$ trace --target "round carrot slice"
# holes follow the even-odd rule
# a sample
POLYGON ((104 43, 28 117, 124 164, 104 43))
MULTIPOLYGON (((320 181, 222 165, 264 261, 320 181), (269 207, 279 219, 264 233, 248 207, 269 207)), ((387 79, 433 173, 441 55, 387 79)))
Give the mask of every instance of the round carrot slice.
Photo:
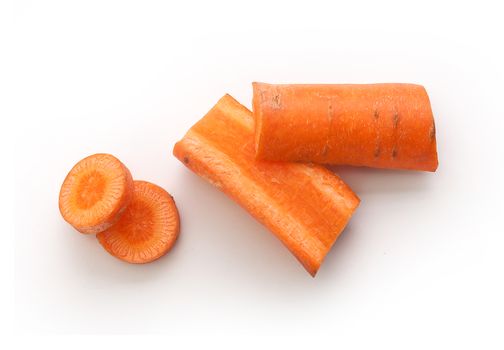
POLYGON ((138 264, 150 262, 159 258, 170 250, 178 237, 180 226, 178 211, 172 196, 159 186, 143 181, 134 181, 134 193, 131 203, 116 224, 105 231, 98 234, 97 237, 102 246, 112 255, 126 262, 138 264))
POLYGON ((105 230, 113 225, 122 215, 133 196, 133 180, 128 168, 113 156, 108 154, 94 154, 81 160, 70 170, 61 187, 59 198, 59 208, 63 218, 81 233, 94 234, 105 230))

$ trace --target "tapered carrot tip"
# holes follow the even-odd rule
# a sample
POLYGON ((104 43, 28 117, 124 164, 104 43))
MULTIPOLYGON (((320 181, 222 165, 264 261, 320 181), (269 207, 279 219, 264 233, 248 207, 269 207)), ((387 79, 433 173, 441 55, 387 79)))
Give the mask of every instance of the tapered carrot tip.
POLYGON ((143 181, 134 181, 134 191, 132 200, 124 214, 115 225, 97 235, 98 240, 105 249, 112 255, 123 261, 136 264, 147 263, 157 259, 166 254, 173 246, 178 236, 180 228, 180 223, 178 211, 172 196, 159 186, 143 181))
POLYGON ((94 154, 79 161, 69 172, 62 185, 59 196, 59 209, 64 219, 81 233, 92 234, 101 232, 112 226, 120 217, 131 200, 133 193, 133 180, 129 170, 116 158, 109 154, 94 154))

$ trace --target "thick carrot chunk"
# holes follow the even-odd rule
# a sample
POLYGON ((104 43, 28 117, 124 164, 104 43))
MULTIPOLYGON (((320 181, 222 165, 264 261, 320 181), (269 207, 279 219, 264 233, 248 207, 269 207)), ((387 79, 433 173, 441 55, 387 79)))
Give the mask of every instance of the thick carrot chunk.
POLYGON ((275 234, 303 265, 312 276, 316 274, 325 256, 348 222, 360 200, 340 178, 322 166, 291 163, 255 161, 254 136, 254 123, 251 112, 227 94, 211 109, 209 113, 189 130, 182 140, 174 146, 174 155, 190 169, 223 191, 275 234))
POLYGON ((60 191, 59 200, 59 209, 64 219, 80 232, 93 234, 103 231, 113 225, 120 217, 129 203, 133 193, 133 181, 129 170, 114 156, 107 154, 95 154, 81 160, 72 168, 64 181, 60 191))
POLYGON ((134 192, 132 200, 125 212, 116 224, 105 231, 98 234, 97 238, 104 248, 112 255, 124 261, 137 264, 150 262, 159 258, 170 250, 178 237, 180 226, 178 211, 171 195, 159 186, 143 181, 134 181, 134 192))
POLYGON ((255 120, 256 158, 263 160, 311 162, 329 164, 342 164, 383 168, 435 171, 438 165, 435 126, 429 98, 424 87, 419 85, 394 83, 384 84, 294 84, 278 85, 259 83, 253 83, 253 108, 255 120))

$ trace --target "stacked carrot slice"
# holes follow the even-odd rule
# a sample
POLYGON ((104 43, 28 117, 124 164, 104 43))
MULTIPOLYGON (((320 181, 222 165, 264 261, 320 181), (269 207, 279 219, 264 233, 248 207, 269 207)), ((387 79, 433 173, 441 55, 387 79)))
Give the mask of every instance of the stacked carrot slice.
POLYGON ((176 241, 179 231, 179 216, 174 200, 165 190, 158 186, 144 181, 133 181, 131 174, 124 164, 115 157, 108 154, 96 154, 85 158, 76 164, 68 174, 62 185, 59 198, 59 207, 63 218, 81 233, 96 234, 99 241, 110 254, 124 261, 132 263, 147 263, 157 259, 167 253, 176 241))

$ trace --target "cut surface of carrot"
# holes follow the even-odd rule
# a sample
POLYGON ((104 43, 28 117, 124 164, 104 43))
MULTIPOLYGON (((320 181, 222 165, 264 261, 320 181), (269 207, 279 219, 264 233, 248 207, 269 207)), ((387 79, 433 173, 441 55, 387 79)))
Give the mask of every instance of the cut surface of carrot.
POLYGON ((189 131, 175 146, 173 152, 176 157, 191 170, 217 187, 229 196, 274 233, 301 263, 312 276, 316 274, 324 258, 337 238, 348 222, 360 200, 338 176, 321 166, 295 163, 255 161, 254 138, 254 123, 251 112, 227 94, 198 122, 189 131))
POLYGON ((173 246, 179 234, 180 226, 179 214, 172 196, 159 186, 143 181, 134 181, 134 191, 132 200, 124 213, 115 225, 97 235, 100 244, 112 255, 126 262, 138 264, 151 262, 166 254, 173 246))
POLYGON ((309 162, 400 169, 435 171, 438 165, 435 125, 428 95, 423 86, 411 84, 360 84, 308 85, 298 84, 276 85, 261 83, 253 83, 253 108, 255 123, 256 157, 262 160, 309 162))
POLYGON ((129 203, 133 193, 133 180, 128 168, 115 157, 109 154, 94 154, 79 161, 69 172, 62 185, 59 196, 59 208, 63 218, 81 233, 94 234, 105 230, 114 224, 120 217, 129 203))

